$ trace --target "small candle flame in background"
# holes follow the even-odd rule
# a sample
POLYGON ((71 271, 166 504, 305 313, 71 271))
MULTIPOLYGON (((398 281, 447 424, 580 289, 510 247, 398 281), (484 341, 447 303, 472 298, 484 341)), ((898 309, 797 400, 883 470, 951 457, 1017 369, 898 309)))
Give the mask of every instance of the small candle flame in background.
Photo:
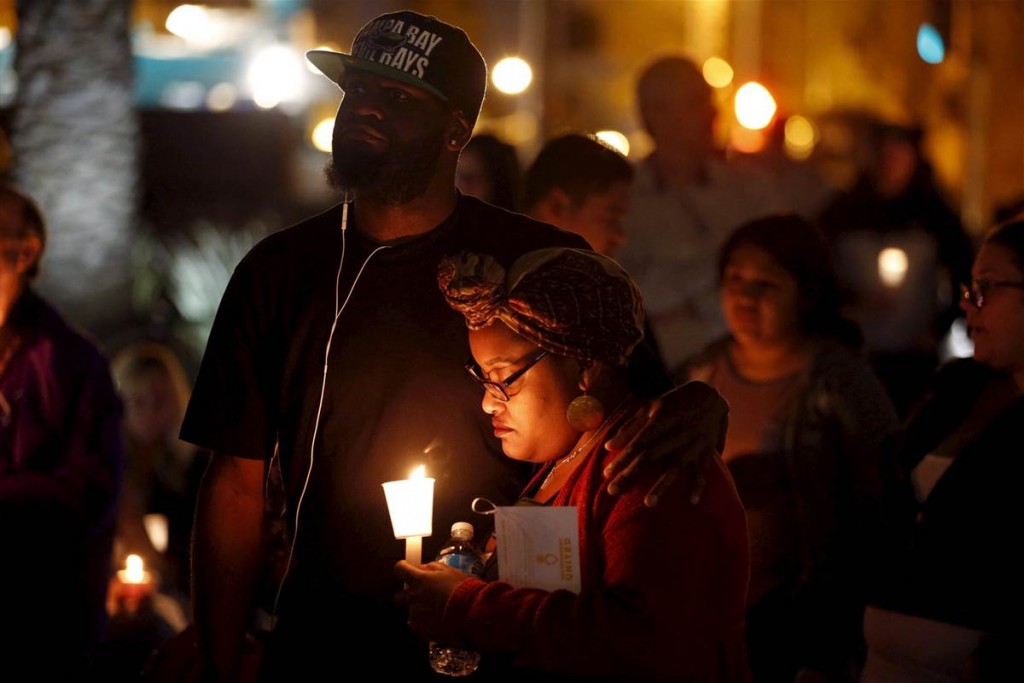
POLYGON ((123 576, 124 581, 128 583, 142 583, 146 580, 143 559, 138 555, 132 554, 127 556, 126 560, 125 569, 123 576))
POLYGON ((125 568, 118 570, 110 585, 107 598, 107 610, 109 614, 126 613, 134 614, 148 604, 144 599, 152 599, 157 590, 157 585, 151 572, 146 570, 141 556, 137 554, 129 554, 125 560, 125 568))

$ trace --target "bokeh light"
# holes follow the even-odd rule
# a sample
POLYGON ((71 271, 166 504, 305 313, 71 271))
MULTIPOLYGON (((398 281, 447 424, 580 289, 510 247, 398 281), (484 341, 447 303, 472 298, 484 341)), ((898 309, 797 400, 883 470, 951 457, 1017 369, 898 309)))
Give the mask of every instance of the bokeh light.
POLYGON ((628 139, 623 133, 613 130, 604 130, 596 133, 595 137, 618 151, 625 156, 629 155, 630 145, 628 139))
POLYGON ((776 102, 766 87, 754 81, 747 83, 740 87, 735 96, 734 107, 737 121, 744 127, 753 130, 761 130, 770 124, 777 108, 776 102))
POLYGON ((170 109, 187 110, 198 109, 203 106, 207 95, 206 88, 201 82, 190 80, 186 81, 173 81, 167 84, 160 95, 160 104, 170 109))
POLYGON ((491 81, 500 92, 507 94, 519 94, 526 90, 532 81, 532 69, 526 61, 517 57, 506 57, 499 61, 492 70, 491 81))
POLYGON ((928 23, 923 23, 918 30, 917 39, 917 50, 921 59, 927 63, 932 64, 939 64, 944 60, 945 52, 945 48, 943 40, 939 32, 935 27, 928 23))
POLYGON ((881 249, 877 258, 878 275, 884 285, 891 288, 895 288, 901 285, 906 276, 909 264, 907 253, 902 249, 894 247, 881 249))
POLYGON ((785 149, 790 158, 801 160, 809 158, 818 140, 818 133, 813 123, 808 119, 799 115, 793 115, 787 119, 784 128, 785 149))
POLYGON ((232 108, 236 103, 238 96, 237 89, 233 83, 227 82, 221 82, 210 88, 206 96, 206 105, 210 110, 217 111, 226 111, 232 108))
POLYGON ((330 153, 332 150, 332 142, 335 119, 332 115, 320 120, 314 127, 311 133, 311 142, 314 147, 321 152, 330 153))
POLYGON ((247 71, 247 79, 254 103, 261 108, 270 109, 286 101, 293 100, 298 97, 303 79, 303 60, 290 48, 284 45, 273 45, 260 50, 252 60, 247 71))
POLYGON ((209 44, 216 41, 216 30, 206 7, 199 5, 184 4, 177 7, 170 12, 165 23, 167 30, 173 34, 191 43, 202 44, 209 44))
POLYGON ((714 88, 722 88, 726 87, 732 83, 734 76, 734 71, 730 64, 722 58, 716 57, 711 57, 704 62, 702 71, 705 81, 714 88))

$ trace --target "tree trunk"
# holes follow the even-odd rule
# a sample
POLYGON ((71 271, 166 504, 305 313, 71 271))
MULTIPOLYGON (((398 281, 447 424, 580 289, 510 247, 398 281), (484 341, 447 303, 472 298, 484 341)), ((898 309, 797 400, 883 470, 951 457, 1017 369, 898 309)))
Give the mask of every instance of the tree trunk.
POLYGON ((48 220, 49 237, 37 288, 69 318, 101 338, 115 331, 130 318, 130 241, 137 215, 139 128, 133 105, 133 58, 129 32, 130 0, 16 0, 18 24, 15 67, 18 82, 11 128, 14 183, 38 201, 48 220))

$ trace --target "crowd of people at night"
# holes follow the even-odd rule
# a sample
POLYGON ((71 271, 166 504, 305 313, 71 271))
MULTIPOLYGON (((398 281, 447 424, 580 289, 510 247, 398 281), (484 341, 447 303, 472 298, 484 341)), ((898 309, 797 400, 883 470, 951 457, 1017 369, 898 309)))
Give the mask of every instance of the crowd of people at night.
POLYGON ((331 207, 262 238, 233 269, 194 377, 169 340, 142 339, 110 354, 35 290, 49 234, 44 208, 14 184, 0 185, 0 539, 14 561, 0 562, 6 604, 2 680, 207 681, 269 683, 372 675, 386 680, 439 681, 426 656, 429 641, 479 652, 478 681, 688 681, 734 683, 970 682, 1014 679, 1019 560, 1012 547, 1019 419, 1024 418, 1024 211, 1001 212, 982 236, 971 236, 942 192, 925 154, 921 128, 881 124, 871 130, 869 162, 850 189, 807 187, 717 144, 715 99, 698 66, 683 54, 656 55, 636 78, 637 118, 653 144, 648 155, 633 160, 586 129, 551 134, 531 157, 477 123, 487 92, 488 66, 467 32, 438 18, 403 9, 380 15, 361 28, 347 52, 313 49, 308 62, 341 90, 326 177, 337 195, 331 207), (493 515, 478 514, 480 499, 502 507, 576 508, 579 589, 551 589, 511 579, 496 559, 520 540, 499 534, 493 515), (381 488, 425 461, 433 483, 433 534, 423 540, 422 562, 405 561, 381 488), (470 519, 485 543, 485 572, 470 576, 436 561, 447 527, 470 519), (966 325, 973 347, 966 358, 949 355, 942 342, 956 322, 966 325), (882 271, 881 252, 896 248, 908 261, 902 272, 882 271))

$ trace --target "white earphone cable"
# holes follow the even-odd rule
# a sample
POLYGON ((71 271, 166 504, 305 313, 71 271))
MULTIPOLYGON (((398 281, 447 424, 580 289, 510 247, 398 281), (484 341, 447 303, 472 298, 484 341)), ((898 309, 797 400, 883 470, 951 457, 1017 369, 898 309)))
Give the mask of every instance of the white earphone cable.
POLYGON ((288 556, 274 600, 271 617, 271 629, 276 623, 278 605, 285 581, 290 570, 299 529, 299 515, 307 490, 313 468, 316 438, 318 434, 325 394, 330 350, 339 319, 349 301, 360 278, 369 262, 377 253, 390 247, 386 245, 379 246, 370 253, 361 265, 343 302, 339 306, 340 290, 340 279, 344 262, 346 243, 345 235, 347 228, 348 211, 351 201, 346 191, 342 212, 341 230, 342 234, 342 248, 335 283, 335 303, 333 319, 325 349, 322 382, 310 446, 307 474, 296 506, 294 526, 288 556))

